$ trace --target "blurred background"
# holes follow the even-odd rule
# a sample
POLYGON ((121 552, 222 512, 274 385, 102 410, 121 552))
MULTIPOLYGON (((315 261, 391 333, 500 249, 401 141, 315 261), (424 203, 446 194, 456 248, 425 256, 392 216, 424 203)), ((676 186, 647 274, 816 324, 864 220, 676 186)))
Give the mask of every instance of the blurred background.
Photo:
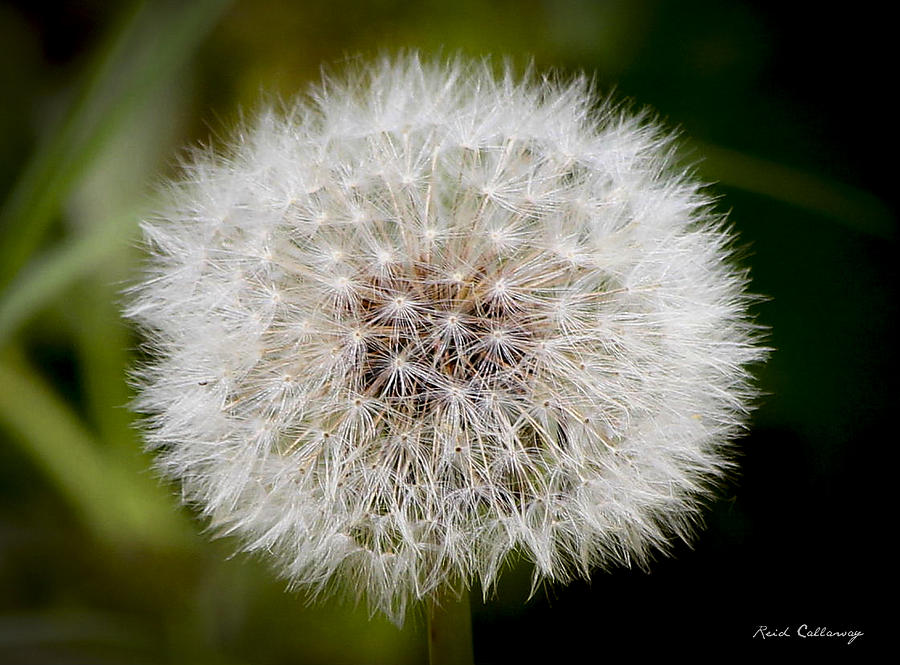
POLYGON ((741 237, 756 292, 769 298, 755 309, 776 351, 758 374, 765 396, 741 445, 741 469, 708 512, 708 525, 692 548, 679 546, 648 573, 624 570, 595 574, 591 583, 541 587, 530 600, 528 564, 512 564, 487 602, 474 601, 474 640, 478 663, 601 662, 615 652, 729 656, 736 649, 858 652, 885 639, 876 607, 893 579, 886 508, 897 392, 896 342, 888 341, 896 320, 897 223, 888 201, 895 189, 896 130, 891 128, 892 24, 865 0, 829 14, 820 3, 635 0, 424 0, 148 3, 25 0, 0 3, 0 202, 0 663, 212 663, 421 663, 426 659, 422 616, 412 616, 403 631, 340 600, 309 605, 302 594, 288 593, 262 562, 235 553, 236 542, 207 540, 203 524, 177 505, 177 488, 159 484, 134 430, 125 375, 140 341, 119 315, 121 293, 141 262, 134 245, 139 216, 154 206, 154 184, 175 173, 180 148, 199 141, 214 144, 267 94, 290 96, 318 78, 321 64, 411 47, 428 54, 509 55, 522 65, 532 56, 539 70, 592 73, 600 89, 651 107, 683 136, 683 155, 711 182, 741 237), (759 625, 793 630, 803 624, 866 633, 849 647, 840 639, 761 641, 752 637, 759 625))

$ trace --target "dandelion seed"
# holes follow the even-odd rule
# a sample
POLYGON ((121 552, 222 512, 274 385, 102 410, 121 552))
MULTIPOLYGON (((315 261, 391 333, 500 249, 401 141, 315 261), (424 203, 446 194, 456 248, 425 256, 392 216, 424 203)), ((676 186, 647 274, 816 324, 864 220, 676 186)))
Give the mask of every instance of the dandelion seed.
POLYGON ((148 415, 147 439, 164 471, 222 532, 239 534, 247 550, 265 552, 294 585, 320 592, 342 585, 399 623, 410 602, 478 581, 488 590, 513 549, 534 561, 536 579, 565 580, 613 565, 646 565, 653 552, 692 535, 710 489, 728 466, 727 445, 743 427, 753 393, 747 367, 764 356, 747 313, 746 275, 730 265, 731 235, 697 182, 671 166, 671 139, 647 120, 598 103, 583 78, 567 83, 493 75, 488 63, 426 63, 411 56, 383 60, 342 80, 330 80, 284 115, 266 111, 221 155, 197 150, 185 166, 183 179, 171 185, 171 206, 143 227, 152 259, 128 314, 144 328, 153 360, 139 371, 139 408, 148 415))

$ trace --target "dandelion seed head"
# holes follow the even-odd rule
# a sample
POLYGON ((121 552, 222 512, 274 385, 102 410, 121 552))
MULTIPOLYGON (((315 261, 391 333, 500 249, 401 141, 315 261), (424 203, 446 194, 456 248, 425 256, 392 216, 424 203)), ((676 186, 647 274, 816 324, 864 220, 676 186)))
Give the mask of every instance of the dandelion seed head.
POLYGON ((224 155, 197 149, 186 163, 166 210, 143 224, 151 259, 127 313, 144 329, 152 359, 138 371, 138 408, 148 415, 147 437, 160 465, 221 533, 236 534, 248 551, 264 552, 291 583, 317 593, 343 586, 399 622, 411 601, 477 581, 488 591, 513 550, 535 562, 535 580, 565 580, 617 565, 646 565, 652 554, 694 534, 704 502, 728 465, 727 446, 743 427, 754 392, 747 367, 764 356, 747 311, 746 275, 731 264, 732 237, 698 183, 673 166, 671 139, 647 119, 599 102, 583 77, 565 83, 494 73, 488 63, 424 62, 414 55, 385 59, 324 83, 283 111, 265 111, 240 131, 224 155))

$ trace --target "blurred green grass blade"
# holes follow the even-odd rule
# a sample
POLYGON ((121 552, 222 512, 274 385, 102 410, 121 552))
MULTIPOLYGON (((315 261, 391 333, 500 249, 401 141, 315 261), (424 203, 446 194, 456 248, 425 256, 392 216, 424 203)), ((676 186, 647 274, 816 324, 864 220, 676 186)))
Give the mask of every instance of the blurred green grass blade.
POLYGON ((704 160, 698 166, 705 176, 727 185, 765 196, 821 214, 857 231, 885 238, 895 238, 897 231, 896 220, 885 203, 871 193, 846 184, 733 150, 693 141, 704 160))
POLYGON ((40 142, 0 211, 0 231, 6 241, 0 255, 4 260, 0 268, 0 284, 6 284, 30 254, 59 205, 60 200, 77 168, 76 152, 96 121, 108 82, 125 57, 130 44, 134 42, 139 27, 145 19, 146 9, 144 5, 137 5, 112 32, 89 64, 86 79, 62 121, 51 137, 40 142))
POLYGON ((6 286, 38 245, 65 197, 103 147, 122 125, 125 118, 159 85, 170 78, 187 60, 229 4, 231 0, 200 0, 176 5, 164 12, 155 2, 134 12, 134 18, 125 23, 97 61, 83 93, 70 110, 66 119, 52 138, 27 166, 0 214, 0 232, 4 236, 0 247, 0 285, 6 286))
POLYGON ((97 228, 51 250, 33 260, 17 277, 15 281, 0 295, 0 347, 33 315, 59 295, 75 281, 91 272, 99 264, 125 245, 127 231, 134 227, 129 224, 117 225, 104 223, 97 228))
POLYGON ((94 440, 68 408, 38 377, 24 368, 24 363, 5 357, 0 362, 0 420, 18 436, 32 460, 39 465, 90 527, 99 534, 109 537, 120 531, 122 519, 116 504, 113 486, 105 482, 107 469, 94 440))
POLYGON ((0 422, 15 435, 13 439, 58 489, 93 533, 102 539, 117 542, 135 542, 156 547, 181 545, 187 542, 187 529, 179 513, 150 476, 134 474, 129 465, 114 457, 105 455, 93 436, 69 407, 23 360, 7 350, 0 358, 0 422))
POLYGON ((128 369, 131 364, 129 350, 132 345, 127 325, 120 317, 117 305, 119 298, 114 282, 105 278, 113 271, 102 271, 75 288, 70 315, 74 332, 87 415, 100 438, 106 445, 133 451, 141 450, 128 406, 131 396, 127 382, 128 369))

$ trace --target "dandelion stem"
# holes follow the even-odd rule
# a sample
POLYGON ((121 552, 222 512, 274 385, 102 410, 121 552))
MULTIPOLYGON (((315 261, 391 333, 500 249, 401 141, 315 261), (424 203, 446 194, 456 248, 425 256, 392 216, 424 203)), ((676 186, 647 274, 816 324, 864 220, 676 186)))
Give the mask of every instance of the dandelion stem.
POLYGON ((473 657, 472 634, 469 595, 466 589, 459 596, 450 591, 438 595, 427 601, 428 627, 428 649, 430 665, 471 665, 474 661, 473 657))

